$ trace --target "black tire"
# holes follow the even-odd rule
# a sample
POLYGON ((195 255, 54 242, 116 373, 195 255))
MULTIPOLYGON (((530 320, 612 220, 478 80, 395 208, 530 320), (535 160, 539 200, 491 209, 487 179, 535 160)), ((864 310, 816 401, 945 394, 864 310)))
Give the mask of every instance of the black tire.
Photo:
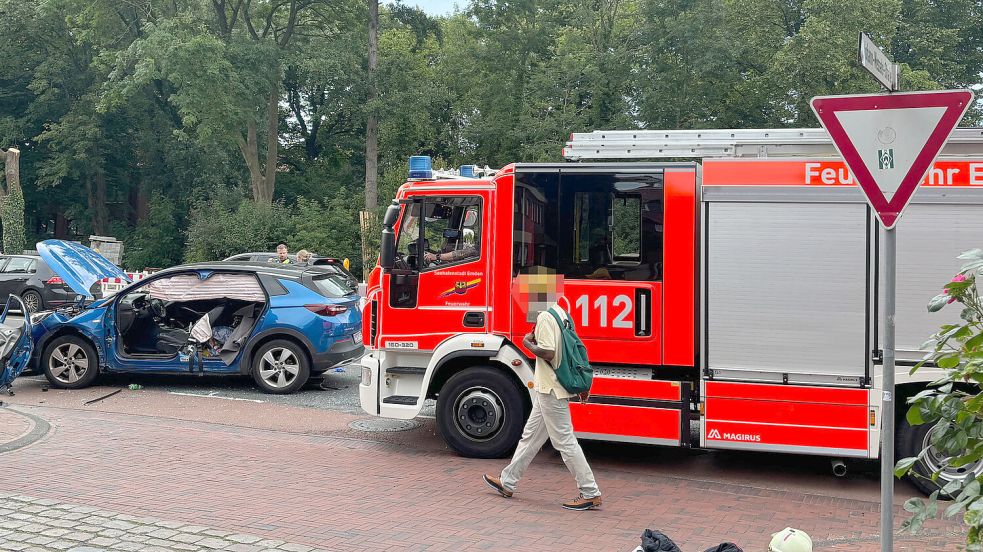
POLYGON ((464 370, 451 377, 439 392, 437 406, 437 427, 442 438, 451 448, 463 456, 475 458, 500 458, 506 456, 514 449, 520 438, 528 415, 528 399, 523 396, 525 392, 510 375, 502 370, 487 366, 476 366, 464 370), (487 434, 479 436, 479 431, 487 434))
POLYGON ((271 394, 291 394, 302 388, 307 382, 310 376, 310 363, 303 349, 293 341, 278 339, 262 344, 254 353, 251 366, 251 372, 255 382, 265 392, 271 394))
POLYGON ((98 358, 95 349, 89 341, 79 336, 73 335, 64 335, 53 340, 46 347, 39 361, 41 369, 52 387, 62 389, 80 389, 90 386, 98 375, 98 358))
POLYGON ((25 309, 30 313, 41 311, 44 307, 43 300, 40 294, 35 291, 29 290, 21 294, 21 299, 24 304, 25 309))
MULTIPOLYGON (((912 467, 912 473, 908 475, 908 479, 922 492, 928 495, 944 486, 952 480, 978 476, 983 473, 983 460, 960 468, 950 468, 942 470, 936 483, 931 480, 934 471, 940 467, 941 458, 936 454, 929 452, 924 460, 919 461, 912 467)), ((913 426, 903 417, 899 422, 896 438, 897 459, 917 456, 927 444, 929 431, 935 426, 931 424, 924 424, 913 426)), ((944 494, 940 494, 940 498, 949 499, 953 498, 944 494)))

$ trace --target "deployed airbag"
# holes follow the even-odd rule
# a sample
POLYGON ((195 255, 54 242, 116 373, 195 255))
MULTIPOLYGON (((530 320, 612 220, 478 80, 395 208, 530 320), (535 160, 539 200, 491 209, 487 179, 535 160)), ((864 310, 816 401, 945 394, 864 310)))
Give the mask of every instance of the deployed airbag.
POLYGON ((158 279, 147 284, 144 289, 149 293, 150 297, 169 302, 185 302, 201 300, 234 299, 255 302, 266 302, 266 297, 257 279, 252 275, 215 273, 206 278, 202 279, 196 274, 188 274, 158 279))

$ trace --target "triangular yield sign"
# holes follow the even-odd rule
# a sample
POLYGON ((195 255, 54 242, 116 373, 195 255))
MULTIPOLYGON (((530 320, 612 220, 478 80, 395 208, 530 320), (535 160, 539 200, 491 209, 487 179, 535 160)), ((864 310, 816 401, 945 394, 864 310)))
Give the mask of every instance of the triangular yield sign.
POLYGON ((815 113, 862 189, 879 219, 886 228, 893 228, 911 198, 972 101, 973 93, 968 90, 815 97, 811 103, 815 113))

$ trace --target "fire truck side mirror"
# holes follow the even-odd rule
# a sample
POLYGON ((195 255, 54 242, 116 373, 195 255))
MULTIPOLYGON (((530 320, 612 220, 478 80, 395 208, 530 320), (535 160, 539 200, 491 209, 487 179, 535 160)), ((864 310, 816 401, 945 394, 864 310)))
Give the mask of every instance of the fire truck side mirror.
POLYGON ((393 268, 395 261, 395 254, 396 250, 394 226, 398 218, 400 210, 400 203, 394 200, 387 209, 383 218, 383 225, 380 254, 380 266, 384 269, 389 269, 393 268))
POLYGON ((380 266, 384 269, 392 269, 395 262, 395 252, 396 248, 395 239, 395 233, 392 227, 387 226, 383 228, 382 232, 380 258, 380 266))
POLYGON ((399 202, 393 201, 388 207, 384 215, 382 223, 385 228, 393 228, 398 218, 400 211, 400 207, 399 202))

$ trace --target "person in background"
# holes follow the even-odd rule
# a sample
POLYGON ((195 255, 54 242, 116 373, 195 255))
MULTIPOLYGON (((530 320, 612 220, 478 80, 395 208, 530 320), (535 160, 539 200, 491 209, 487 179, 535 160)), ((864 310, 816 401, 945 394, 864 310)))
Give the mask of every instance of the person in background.
POLYGON ((312 254, 305 249, 302 249, 297 252, 297 257, 296 266, 309 266, 312 254))
POLYGON ((277 257, 269 260, 269 262, 279 264, 291 264, 288 254, 288 250, 286 244, 280 242, 276 248, 277 257))

